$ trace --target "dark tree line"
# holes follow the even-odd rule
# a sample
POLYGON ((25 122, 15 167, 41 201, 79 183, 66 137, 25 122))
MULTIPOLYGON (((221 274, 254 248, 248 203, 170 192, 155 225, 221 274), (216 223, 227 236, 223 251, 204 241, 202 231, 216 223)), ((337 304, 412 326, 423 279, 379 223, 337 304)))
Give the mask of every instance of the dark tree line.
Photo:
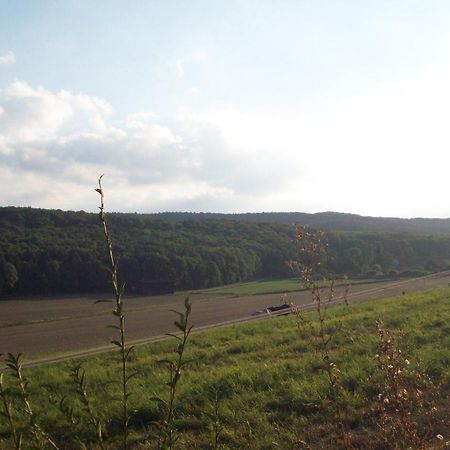
POLYGON ((299 224, 307 225, 313 228, 331 231, 397 233, 446 234, 450 234, 450 218, 445 219, 433 218, 414 218, 410 219, 390 217, 373 217, 347 213, 325 212, 311 214, 299 212, 278 212, 244 213, 233 214, 213 213, 168 212, 149 214, 147 216, 176 221, 183 220, 193 220, 197 221, 212 220, 230 220, 256 223, 299 224))
MULTIPOLYGON (((141 280, 172 280, 178 289, 204 288, 258 278, 283 277, 292 275, 286 262, 295 259, 294 225, 255 223, 232 220, 168 220, 149 215, 127 214, 110 214, 109 217, 122 279, 126 280, 130 290, 141 280)), ((105 251, 97 215, 92 213, 7 207, 0 209, 0 295, 100 292, 108 289, 108 273, 101 267, 105 262, 105 251)), ((344 233, 329 233, 330 251, 333 257, 330 266, 334 272, 360 276, 392 275, 410 269, 433 270, 446 267, 450 258, 450 237, 406 234, 344 233)))

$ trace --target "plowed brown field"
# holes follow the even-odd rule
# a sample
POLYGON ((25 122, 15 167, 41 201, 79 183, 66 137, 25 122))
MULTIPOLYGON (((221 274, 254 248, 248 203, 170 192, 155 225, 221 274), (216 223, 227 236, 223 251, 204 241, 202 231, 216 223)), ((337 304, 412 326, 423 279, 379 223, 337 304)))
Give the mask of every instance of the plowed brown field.
MULTIPOLYGON (((0 353, 10 352, 15 353, 20 352, 33 359, 40 355, 55 353, 75 354, 81 351, 107 345, 114 336, 114 330, 106 328, 108 324, 114 323, 114 318, 110 311, 113 305, 106 303, 93 304, 97 298, 89 297, 67 297, 50 299, 20 299, 0 301, 0 353)), ((160 335, 174 330, 173 324, 174 316, 172 309, 182 309, 183 297, 177 295, 154 297, 131 297, 125 299, 127 336, 129 341, 142 340, 160 335)), ((203 295, 191 295, 193 307, 192 322, 196 327, 218 324, 222 322, 239 320, 252 315, 255 311, 280 303, 280 293, 253 296, 237 297, 207 297, 203 295)), ((450 271, 422 278, 395 282, 384 282, 358 285, 351 288, 349 302, 370 300, 397 295, 401 295, 403 291, 410 293, 433 288, 448 287, 450 282, 450 271)), ((296 305, 308 305, 311 301, 310 292, 303 291, 290 293, 289 298, 296 305)), ((336 290, 336 297, 343 293, 341 288, 336 290)))

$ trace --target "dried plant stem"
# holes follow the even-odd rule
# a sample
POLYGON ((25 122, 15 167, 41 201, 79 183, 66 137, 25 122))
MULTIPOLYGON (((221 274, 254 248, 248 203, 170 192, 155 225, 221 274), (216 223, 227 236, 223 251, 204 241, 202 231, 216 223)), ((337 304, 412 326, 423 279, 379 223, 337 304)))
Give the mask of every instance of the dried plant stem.
POLYGON ((214 450, 219 450, 220 448, 220 437, 223 430, 223 427, 220 422, 220 400, 221 400, 218 389, 215 391, 214 402, 214 414, 213 418, 214 436, 214 450))
POLYGON ((16 428, 13 418, 11 404, 8 400, 7 395, 4 385, 3 380, 3 373, 0 373, 0 395, 2 398, 4 414, 8 421, 9 426, 14 445, 16 450, 21 450, 21 438, 18 434, 16 428))
MULTIPOLYGON (((337 423, 340 429, 342 441, 344 448, 348 449, 352 448, 348 430, 344 418, 342 409, 339 404, 339 400, 340 374, 339 370, 333 362, 330 353, 329 345, 332 341, 332 337, 326 333, 325 323, 326 319, 326 304, 324 308, 322 297, 320 292, 320 288, 316 287, 317 291, 315 297, 316 297, 317 311, 319 322, 319 337, 321 344, 321 356, 324 362, 324 369, 328 378, 330 399, 334 406, 334 411, 337 423)), ((334 297, 334 280, 331 280, 331 285, 328 294, 328 303, 332 301, 334 297)))
MULTIPOLYGON (((324 232, 319 230, 315 231, 311 231, 306 227, 297 227, 296 232, 296 240, 299 246, 300 251, 306 259, 306 267, 300 272, 300 277, 306 287, 311 290, 313 301, 316 305, 316 309, 318 320, 318 329, 314 334, 319 343, 319 347, 320 355, 324 364, 323 369, 327 375, 329 387, 329 399, 334 409, 335 421, 338 427, 342 442, 343 447, 347 450, 353 449, 350 436, 342 409, 339 403, 340 372, 336 365, 332 360, 329 346, 332 341, 332 336, 327 333, 326 326, 326 318, 327 306, 334 300, 334 279, 327 275, 323 266, 329 260, 328 251, 328 243, 324 232), (325 298, 321 288, 321 281, 327 281, 331 282, 325 298)), ((344 302, 348 306, 347 298, 349 287, 345 279, 344 302)))
POLYGON ((431 423, 437 424, 434 415, 437 411, 436 400, 439 396, 438 389, 430 379, 419 369, 411 369, 409 360, 405 357, 407 348, 405 335, 401 329, 396 337, 392 335, 390 331, 381 320, 377 320, 376 325, 379 341, 377 358, 378 368, 382 376, 382 382, 378 387, 378 410, 380 437, 386 445, 390 445, 394 449, 407 447, 420 449, 431 448, 425 439, 419 435, 418 424, 414 417, 416 411, 424 411, 431 423))
POLYGON ((121 368, 122 374, 121 378, 122 394, 122 416, 123 438, 123 449, 127 450, 128 446, 128 425, 129 421, 128 400, 130 394, 128 390, 128 382, 131 378, 128 374, 127 363, 132 347, 128 348, 125 341, 125 316, 123 310, 123 304, 122 297, 125 289, 125 285, 119 283, 117 269, 117 262, 114 257, 111 236, 108 224, 107 225, 104 203, 104 194, 101 182, 103 175, 98 178, 98 187, 96 190, 100 195, 99 218, 102 224, 103 232, 105 238, 110 267, 109 271, 111 275, 111 281, 115 295, 115 308, 112 313, 118 318, 119 325, 115 328, 119 331, 120 341, 113 340, 112 343, 119 347, 121 356, 121 368))

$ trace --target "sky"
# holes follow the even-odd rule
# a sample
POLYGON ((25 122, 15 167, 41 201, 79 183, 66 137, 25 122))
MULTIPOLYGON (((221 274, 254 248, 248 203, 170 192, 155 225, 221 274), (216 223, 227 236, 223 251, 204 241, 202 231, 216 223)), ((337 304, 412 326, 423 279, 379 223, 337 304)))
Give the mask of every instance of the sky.
POLYGON ((191 0, 125 1, 106 0, 0 0, 0 206, 28 206, 58 209, 96 211, 98 196, 94 191, 99 174, 104 174, 107 210, 128 212, 188 211, 221 212, 299 211, 308 212, 334 211, 376 216, 419 217, 450 217, 450 1, 380 0, 306 0, 191 0))

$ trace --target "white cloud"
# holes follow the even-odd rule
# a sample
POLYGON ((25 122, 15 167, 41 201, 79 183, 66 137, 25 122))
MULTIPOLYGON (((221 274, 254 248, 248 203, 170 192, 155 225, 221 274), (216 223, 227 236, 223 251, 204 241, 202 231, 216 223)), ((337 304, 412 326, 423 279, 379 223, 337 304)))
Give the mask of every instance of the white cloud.
POLYGON ((88 195, 100 173, 104 173, 111 209, 126 211, 181 210, 228 211, 286 210, 336 210, 376 215, 429 216, 449 216, 447 188, 450 141, 447 124, 449 115, 450 90, 446 82, 450 67, 440 67, 441 78, 422 73, 423 79, 405 82, 402 89, 395 88, 363 93, 359 91, 322 109, 310 110, 287 117, 270 114, 256 114, 233 109, 212 109, 200 112, 187 109, 168 119, 145 110, 119 119, 109 103, 102 99, 63 91, 53 92, 21 82, 15 82, 0 91, 0 172, 2 204, 28 205, 69 209, 95 209, 95 200, 88 195))
POLYGON ((17 81, 0 91, 0 107, 2 111, 0 118, 0 132, 9 142, 18 143, 45 141, 55 139, 69 131, 64 129, 67 124, 71 131, 76 133, 99 130, 103 133, 104 117, 112 112, 112 108, 106 101, 96 98, 83 95, 74 95, 64 90, 55 94, 41 87, 33 88, 25 82, 17 81))
MULTIPOLYGON (((258 147, 265 139, 257 140, 251 147, 243 137, 245 133, 239 127, 248 127, 252 133, 259 125, 237 115, 233 122, 233 112, 213 112, 209 115, 183 115, 167 121, 151 113, 132 114, 120 120, 115 116, 112 106, 102 99, 63 91, 55 93, 41 87, 35 88, 22 81, 17 81, 0 91, 0 162, 5 172, 3 180, 11 180, 17 174, 17 184, 27 180, 31 183, 22 200, 22 204, 40 199, 38 205, 51 206, 51 201, 58 201, 49 186, 62 185, 67 181, 67 186, 79 185, 75 196, 67 189, 64 197, 65 205, 53 205, 57 207, 70 207, 71 197, 75 203, 80 190, 88 189, 99 173, 106 172, 113 185, 116 198, 122 198, 125 191, 129 197, 118 209, 137 209, 142 210, 169 209, 171 205, 181 209, 184 201, 193 208, 197 200, 213 209, 221 209, 221 204, 238 204, 246 195, 259 196, 285 183, 283 177, 273 176, 273 170, 288 170, 289 164, 283 169, 283 164, 267 146, 258 147), (140 193, 132 196, 132 191, 140 193), (229 134, 236 134, 234 139, 229 134)), ((18 197, 9 190, 3 197, 3 202, 13 202, 18 197)))
POLYGON ((11 51, 7 51, 3 53, 0 53, 0 64, 12 64, 16 62, 16 58, 14 53, 11 51))

